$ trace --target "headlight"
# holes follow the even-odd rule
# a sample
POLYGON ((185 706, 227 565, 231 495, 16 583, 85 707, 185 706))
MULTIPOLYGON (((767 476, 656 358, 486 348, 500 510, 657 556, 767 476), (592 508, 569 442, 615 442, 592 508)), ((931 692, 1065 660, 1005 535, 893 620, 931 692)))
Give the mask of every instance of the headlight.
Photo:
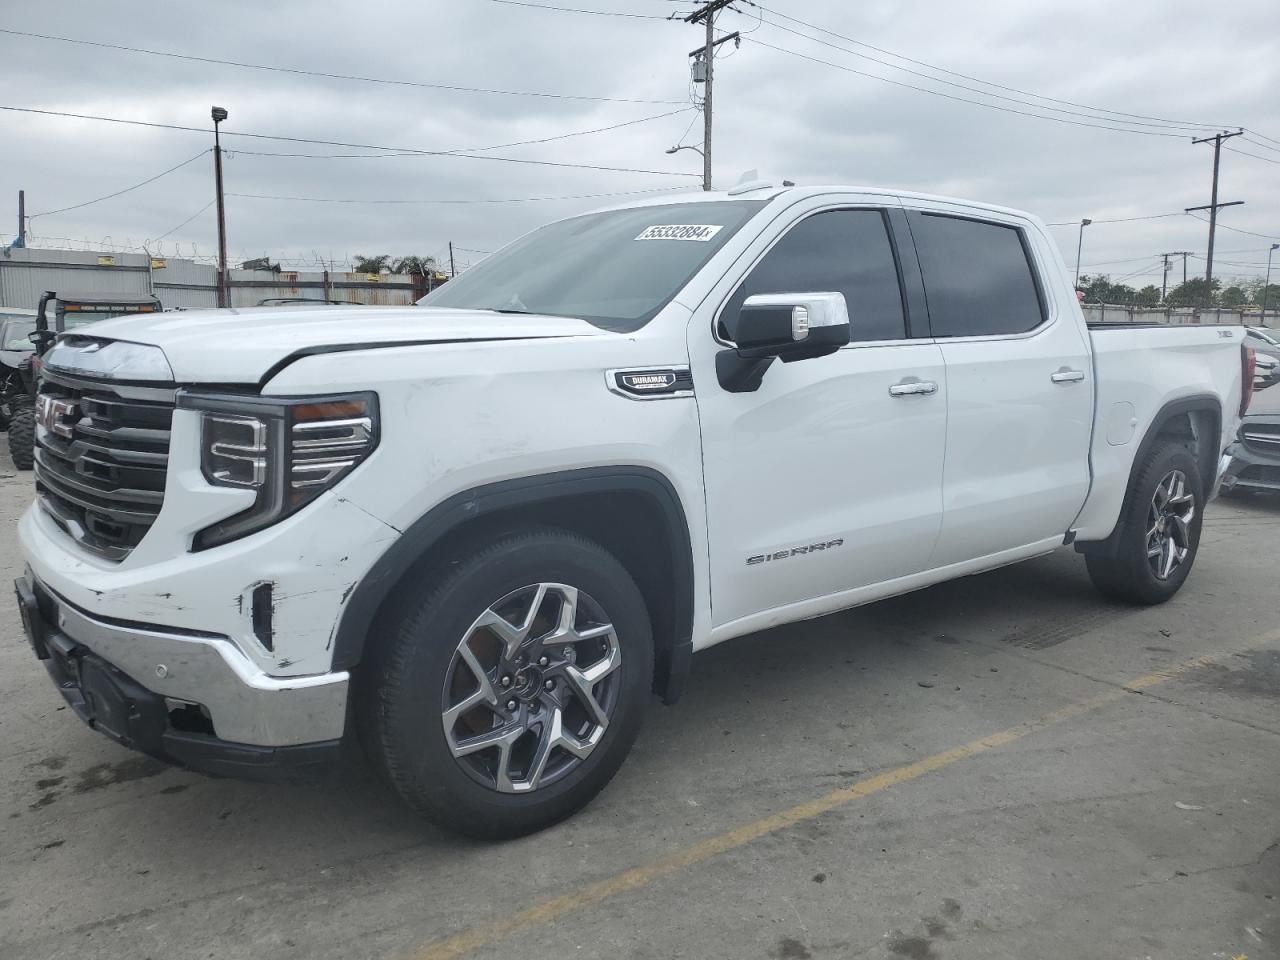
POLYGON ((202 412, 201 470, 211 485, 254 490, 257 497, 252 507, 198 532, 193 542, 193 550, 205 549, 248 535, 295 512, 340 481, 375 449, 378 441, 377 394, 366 392, 314 397, 266 398, 180 391, 177 406, 202 412))

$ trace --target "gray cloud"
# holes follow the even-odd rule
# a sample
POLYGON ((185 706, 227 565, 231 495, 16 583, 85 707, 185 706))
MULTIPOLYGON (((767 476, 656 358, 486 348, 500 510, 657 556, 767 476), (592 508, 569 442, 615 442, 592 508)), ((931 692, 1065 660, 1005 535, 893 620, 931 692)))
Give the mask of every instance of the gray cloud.
MULTIPOLYGON (((716 179, 729 186, 747 169, 803 182, 854 182, 970 197, 1030 209, 1050 221, 1100 220, 1167 212, 1207 201, 1211 151, 1182 139, 1135 136, 1031 119, 920 93, 769 50, 754 39, 894 79, 971 97, 763 25, 717 64, 716 179)), ((700 41, 700 30, 683 24, 541 11, 480 0, 380 6, 368 14, 347 3, 169 4, 137 10, 80 1, 9 8, 2 26, 211 57, 456 85, 688 102, 687 52, 700 41)), ((1048 7, 1004 0, 902 4, 813 0, 801 8, 775 0, 770 6, 858 39, 960 72, 1066 100, 1180 120, 1242 124, 1280 139, 1280 109, 1273 94, 1280 76, 1280 5, 1252 0, 1218 4, 1210 16, 1192 2, 1078 3, 1048 7)), ((367 84, 172 60, 0 35, 0 71, 5 103, 205 127, 212 102, 231 110, 228 129, 435 150, 477 147, 594 128, 663 112, 666 106, 475 94, 367 84)), ((496 198, 572 195, 668 187, 697 181, 450 158, 309 159, 255 156, 244 151, 339 153, 343 150, 228 137, 227 186, 231 193, 367 199, 496 198)), ((543 221, 609 202, 588 200, 463 206, 323 204, 232 198, 227 205, 232 256, 310 257, 374 252, 437 253, 451 240, 467 250, 490 250, 543 221)), ((140 181, 210 145, 207 135, 0 113, 0 194, 8 211, 18 188, 26 188, 30 213, 71 205, 140 181)), ((178 225, 212 198, 211 157, 118 199, 34 221, 34 235, 139 244, 178 225)), ((496 151, 506 156, 697 173, 697 154, 663 155, 695 117, 688 113, 591 136, 496 151)), ((1181 217, 1089 227, 1083 261, 1119 276, 1145 263, 1108 263, 1173 249, 1204 250, 1206 226, 1181 217)), ((1223 224, 1280 236, 1280 165, 1224 152, 1223 197, 1248 202, 1223 214, 1223 224)), ((211 208, 163 242, 167 251, 212 253, 215 240, 211 208)), ((1217 242, 1224 260, 1264 262, 1268 240, 1224 231, 1217 242)), ((688 7, 659 0, 582 0, 564 5, 663 15, 688 7)), ((748 13, 723 15, 722 25, 747 32, 757 21, 748 13)), ((1073 262, 1074 229, 1054 229, 1073 262)), ((1154 255, 1135 281, 1159 282, 1154 255)), ((1256 275, 1262 268, 1222 265, 1219 274, 1256 275)), ((1280 161, 1280 152, 1237 142, 1241 149, 1280 161)), ((700 121, 683 142, 700 143, 700 121)))

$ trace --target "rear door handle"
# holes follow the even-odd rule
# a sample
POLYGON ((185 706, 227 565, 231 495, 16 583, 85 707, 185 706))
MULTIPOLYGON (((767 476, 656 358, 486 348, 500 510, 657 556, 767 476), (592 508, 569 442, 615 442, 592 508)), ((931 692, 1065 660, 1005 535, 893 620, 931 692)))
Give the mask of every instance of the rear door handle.
POLYGON ((938 388, 937 383, 932 381, 910 380, 891 385, 888 390, 890 396, 897 397, 916 395, 930 395, 936 393, 938 388))
POLYGON ((1065 383, 1078 382, 1085 379, 1085 374, 1083 371, 1071 369, 1064 367, 1050 375, 1053 383, 1065 383))

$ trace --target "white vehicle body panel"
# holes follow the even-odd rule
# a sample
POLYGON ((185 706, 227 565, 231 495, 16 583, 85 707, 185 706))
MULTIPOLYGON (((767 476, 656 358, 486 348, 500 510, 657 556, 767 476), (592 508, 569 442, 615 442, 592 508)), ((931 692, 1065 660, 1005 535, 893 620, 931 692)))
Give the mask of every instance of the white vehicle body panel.
MULTIPOLYGON (((939 339, 946 368, 949 395, 944 486, 943 529, 930 564, 941 567, 1062 535, 1082 506, 1089 489, 1088 450, 1094 417, 1089 334, 1080 320, 1080 310, 1051 241, 1037 223, 1025 216, 990 214, 984 219, 1021 228, 1033 253, 1046 313, 1046 320, 1032 332, 1020 335, 939 339)), ((911 209, 973 214, 954 204, 912 201, 911 209)))
MULTIPOLYGON (((178 385, 241 385, 270 398, 376 391, 380 418, 378 447, 333 489, 278 523, 213 549, 192 551, 192 538, 211 523, 244 511, 254 494, 210 484, 200 469, 200 413, 175 410, 163 502, 156 522, 126 559, 111 562, 88 553, 35 505, 19 526, 24 554, 35 578, 74 606, 96 617, 217 634, 244 660, 233 669, 265 689, 281 678, 331 677, 334 637, 352 592, 405 532, 446 500, 490 484, 594 467, 641 467, 666 477, 684 513, 692 556, 692 642, 695 650, 753 630, 818 615, 1042 554, 1069 539, 1102 540, 1116 525, 1135 457, 1154 420, 1168 403, 1198 397, 1221 409, 1220 449, 1235 435, 1240 399, 1240 331, 1226 327, 1128 328, 1090 334, 1060 258, 1039 221, 1012 210, 876 190, 816 187, 753 193, 766 204, 638 331, 620 335, 575 318, 422 307, 222 310, 130 317, 95 324, 91 338, 146 344, 163 351, 178 385), (794 223, 818 211, 858 206, 955 212, 1021 227, 1029 242, 1049 313, 1042 327, 1020 336, 857 342, 824 357, 771 366, 757 392, 728 393, 716 382, 717 314, 751 268, 794 223), (607 371, 686 367, 693 371, 694 391, 645 403, 610 388, 607 371), (255 636, 245 598, 263 581, 277 590, 275 649, 265 649, 255 636), (888 388, 912 377, 938 386, 928 395, 890 396, 888 388), (1054 382, 1064 370, 1083 376, 1054 382)), ((680 203, 724 200, 713 194, 676 198, 680 203)), ((626 208, 671 203, 668 198, 625 204, 626 208)))
POLYGON ((179 383, 257 383, 285 358, 295 354, 353 344, 377 345, 599 335, 602 331, 583 321, 564 317, 513 316, 483 311, 449 310, 419 307, 367 307, 337 308, 325 305, 317 307, 254 307, 160 313, 100 321, 92 327, 92 336, 161 346, 179 383))
POLYGON ((1101 328, 1092 333, 1097 425, 1091 447, 1092 482, 1089 497, 1073 527, 1081 540, 1105 539, 1116 525, 1135 451, 1161 410, 1171 403, 1192 398, 1221 397, 1222 413, 1221 444, 1228 444, 1235 438, 1240 422, 1241 391, 1240 328, 1215 326, 1174 326, 1166 327, 1101 328))

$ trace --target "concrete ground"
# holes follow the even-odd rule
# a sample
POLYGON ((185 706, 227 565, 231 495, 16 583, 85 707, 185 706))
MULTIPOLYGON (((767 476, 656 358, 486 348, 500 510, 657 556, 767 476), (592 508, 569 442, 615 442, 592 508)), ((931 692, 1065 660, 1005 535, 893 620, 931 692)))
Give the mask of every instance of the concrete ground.
MULTIPOLYGON (((83 727, 58 697, 21 637, 13 601, 0 590, 0 958, 406 958, 882 958, 886 960, 1280 957, 1280 611, 1276 605, 1280 500, 1219 501, 1208 512, 1199 562, 1186 588, 1167 606, 1142 610, 1109 603, 1091 590, 1081 559, 1069 551, 837 616, 762 633, 698 655, 687 697, 673 709, 653 705, 638 746, 613 785, 581 815, 545 833, 503 846, 465 842, 418 821, 366 774, 329 787, 271 787, 208 779, 136 757, 83 727)), ((0 573, 20 573, 12 523, 30 498, 30 476, 0 465, 0 573)))

